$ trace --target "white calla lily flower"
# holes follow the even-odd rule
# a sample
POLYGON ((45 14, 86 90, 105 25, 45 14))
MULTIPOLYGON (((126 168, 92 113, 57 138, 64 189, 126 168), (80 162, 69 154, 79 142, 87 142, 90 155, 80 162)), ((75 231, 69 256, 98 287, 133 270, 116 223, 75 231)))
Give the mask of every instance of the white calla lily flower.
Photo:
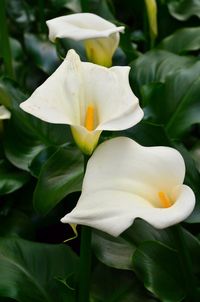
POLYGON ((81 62, 79 57, 74 50, 70 50, 65 60, 59 67, 31 96, 28 100, 19 105, 25 111, 47 122, 61 124, 70 124, 73 136, 77 144, 84 153, 91 154, 96 146, 100 135, 103 130, 121 130, 129 128, 139 122, 143 116, 143 112, 139 105, 138 100, 131 90, 128 79, 130 67, 116 67, 108 68, 85 62, 81 62))
POLYGON ((124 137, 119 137, 105 142, 97 148, 88 163, 83 183, 82 193, 76 207, 68 214, 61 219, 63 223, 87 225, 105 232, 114 236, 118 236, 130 226, 134 223, 135 218, 142 218, 156 228, 164 228, 178 223, 187 218, 191 213, 195 204, 195 197, 193 191, 187 186, 183 184, 185 173, 185 166, 183 158, 177 150, 167 147, 143 147, 132 140, 124 137))
POLYGON ((119 32, 124 32, 124 26, 117 27, 112 23, 104 19, 97 15, 89 13, 79 13, 75 14, 59 17, 49 20, 46 22, 49 29, 49 39, 53 42, 55 42, 56 38, 67 38, 72 39, 78 41, 84 41, 87 56, 89 60, 94 63, 108 67, 112 66, 112 57, 119 44, 119 32))
POLYGON ((11 115, 10 111, 4 106, 2 105, 0 105, 0 120, 9 119, 10 119, 11 115))

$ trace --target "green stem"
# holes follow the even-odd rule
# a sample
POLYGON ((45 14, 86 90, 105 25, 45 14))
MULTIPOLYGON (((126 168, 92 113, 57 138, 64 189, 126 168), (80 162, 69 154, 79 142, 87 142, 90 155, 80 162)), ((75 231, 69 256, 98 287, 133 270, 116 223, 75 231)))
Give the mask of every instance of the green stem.
POLYGON ((173 227, 173 231, 177 248, 183 275, 185 282, 185 286, 187 293, 187 301, 194 302, 198 302, 199 300, 196 289, 196 283, 192 269, 192 265, 190 256, 184 240, 183 231, 180 225, 177 225, 173 227))
POLYGON ((13 78, 14 78, 14 73, 12 63, 12 57, 11 53, 9 37, 8 32, 6 16, 6 7, 5 0, 1 0, 0 3, 0 38, 1 52, 5 68, 5 74, 10 77, 13 78))
POLYGON ((81 240, 80 257, 79 276, 78 297, 78 302, 88 302, 89 300, 90 277, 91 263, 91 237, 92 231, 91 233, 91 228, 87 226, 82 226, 81 231, 81 240))
MULTIPOLYGON (((77 298, 77 302, 89 302, 89 296, 90 282, 91 262, 91 242, 92 232, 90 227, 86 226, 82 226, 81 229, 81 234, 80 253, 80 257, 79 276, 78 293, 77 298)), ((84 158, 84 172, 86 169, 87 163, 89 158, 86 155, 84 158)))

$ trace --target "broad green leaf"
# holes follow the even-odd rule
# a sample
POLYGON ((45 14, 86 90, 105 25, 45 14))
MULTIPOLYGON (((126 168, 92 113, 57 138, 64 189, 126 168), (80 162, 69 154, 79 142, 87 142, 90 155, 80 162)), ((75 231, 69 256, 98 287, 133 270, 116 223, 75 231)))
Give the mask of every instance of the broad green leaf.
POLYGON ((81 153, 78 149, 67 147, 69 148, 60 148, 56 153, 51 156, 41 170, 36 188, 34 195, 34 205, 36 210, 41 213, 45 214, 51 210, 59 202, 66 196, 70 193, 81 190, 82 181, 83 177, 83 157, 81 153))
MULTIPOLYGON (((111 8, 111 4, 109 7, 108 2, 109 1, 103 0, 87 0, 88 4, 85 5, 85 6, 89 12, 96 14, 112 22, 115 21, 115 18, 110 8, 111 8)), ((83 3, 85 2, 87 1, 83 1, 83 3)))
POLYGON ((28 97, 17 87, 16 83, 6 80, 2 80, 0 83, 0 96, 2 95, 3 100, 9 104, 9 108, 12 112, 12 117, 10 121, 6 124, 5 131, 5 141, 4 143, 6 156, 14 165, 20 168, 25 170, 29 170, 30 163, 35 156, 43 149, 47 146, 51 146, 64 144, 68 141, 71 141, 71 137, 69 133, 69 128, 65 125, 60 125, 50 124, 42 121, 24 112, 20 109, 19 104, 28 97))
POLYGON ((199 142, 195 144, 190 152, 192 157, 194 160, 198 171, 200 172, 200 142, 199 142))
MULTIPOLYGON (((180 245, 177 245, 177 238, 174 234, 174 229, 176 226, 163 229, 156 229, 145 221, 141 219, 136 219, 133 225, 122 234, 121 237, 132 245, 136 247, 140 247, 140 245, 146 242, 152 241, 153 242, 159 242, 161 243, 170 249, 178 250, 178 253, 182 253, 182 250, 180 250, 180 245)), ((200 270, 199 257, 200 247, 200 243, 198 239, 194 236, 187 230, 179 225, 178 227, 181 231, 186 250, 187 249, 191 263, 193 272, 199 274, 200 270)))
POLYGON ((182 56, 177 55, 167 51, 161 50, 152 50, 141 56, 136 60, 131 63, 130 82, 133 89, 140 97, 141 91, 143 85, 149 84, 155 82, 155 83, 159 82, 164 83, 166 79, 166 77, 178 70, 188 68, 196 62, 196 59, 192 57, 182 56))
MULTIPOLYGON (((140 219, 137 219, 132 226, 121 235, 121 236, 131 244, 135 245, 143 255, 141 256, 146 258, 140 258, 141 266, 142 266, 141 270, 147 272, 141 275, 143 283, 147 278, 151 279, 151 273, 154 274, 154 272, 149 270, 149 263, 152 264, 153 268, 159 272, 163 270, 167 272, 165 268, 165 264, 166 263, 162 264, 162 260, 157 259, 155 253, 155 258, 152 260, 147 258, 151 258, 151 248, 146 248, 144 252, 139 249, 144 246, 143 245, 150 242, 157 244, 162 244, 166 249, 176 251, 176 255, 177 259, 172 258, 171 262, 166 258, 166 262, 174 263, 174 261, 183 261, 181 254, 184 254, 184 249, 188 252, 187 260, 189 263, 191 271, 194 275, 194 279, 199 275, 200 269, 199 258, 200 244, 199 240, 188 231, 184 228, 180 226, 174 226, 162 230, 156 229, 146 222, 140 219), (177 230, 179 230, 179 234, 177 237, 177 230), (159 266, 163 268, 160 271, 159 266)), ((162 284, 164 288, 165 281, 164 277, 160 286, 157 281, 155 273, 155 279, 152 279, 152 282, 158 284, 152 288, 152 292, 156 295, 163 301, 164 301, 159 294, 156 294, 156 290, 160 290, 163 291, 162 284)), ((179 275, 181 276, 188 272, 183 264, 182 267, 179 267, 180 270, 179 275)), ((186 280, 178 280, 184 285, 186 280)), ((196 280, 192 281, 198 285, 198 277, 196 280)), ((165 259, 165 253, 164 251, 162 259, 165 259)), ((147 284, 147 288, 151 290, 148 286, 148 281, 147 284)), ((174 301, 169 299, 165 301, 174 301)), ((174 278, 173 273, 172 274, 172 278, 174 278)), ((157 249, 156 245, 154 249, 157 249)), ((158 254, 159 252, 159 246, 158 248, 158 254)), ((173 270, 172 266, 170 270, 173 270)), ((137 254, 137 248, 136 251, 137 254)), ((162 255, 162 249, 161 252, 162 255)))
POLYGON ((145 121, 143 121, 133 127, 122 132, 121 131, 121 135, 129 137, 133 139, 139 143, 140 144, 146 146, 158 146, 156 145, 170 146, 171 144, 169 139, 163 126, 153 123, 145 121))
POLYGON ((151 83, 148 85, 144 85, 141 89, 141 93, 143 96, 143 102, 147 105, 145 109, 148 113, 147 115, 153 122, 164 125, 168 135, 172 138, 180 138, 185 132, 189 130, 191 126, 197 123, 200 123, 200 104, 199 100, 200 88, 200 60, 189 66, 175 71, 167 76, 164 83, 151 83))
MULTIPOLYGON (((126 56, 127 60, 125 60, 122 56, 121 64, 118 64, 119 65, 128 65, 128 61, 129 62, 139 57, 140 56, 140 52, 137 49, 137 44, 133 44, 133 41, 136 41, 137 43, 137 39, 141 39, 143 41, 145 38, 143 33, 142 32, 136 33, 130 31, 130 29, 126 28, 125 27, 125 31, 120 37, 120 46, 126 56)), ((114 65, 118 65, 116 64, 117 62, 117 60, 115 59, 117 52, 116 52, 113 58, 113 61, 114 65)), ((120 63, 120 61, 118 62, 120 63)))
POLYGON ((26 94, 20 90, 16 82, 7 80, 8 79, 4 79, 0 81, 0 96, 1 92, 5 99, 7 95, 7 103, 9 99, 9 108, 12 112, 12 114, 19 124, 18 126, 25 131, 27 136, 30 134, 35 136, 37 140, 39 140, 44 143, 48 145, 59 145, 63 144, 67 142, 67 140, 71 140, 71 136, 69 134, 68 126, 64 125, 51 124, 43 121, 31 115, 24 112, 19 106, 20 103, 28 98, 26 94))
POLYGON ((24 38, 25 46, 27 50, 28 53, 37 67, 39 68, 49 75, 52 74, 59 65, 60 61, 58 58, 55 46, 42 36, 37 36, 33 34, 27 33, 26 33, 24 38))
POLYGON ((30 239, 30 240, 34 238, 34 233, 32 221, 31 222, 30 216, 27 215, 21 211, 14 209, 12 209, 7 213, 0 212, 0 222, 1 220, 0 227, 0 236, 3 237, 7 237, 16 236, 21 237, 26 239, 30 239))
POLYGON ((76 272, 77 258, 73 252, 65 245, 55 245, 36 243, 15 238, 0 238, 0 296, 13 298, 20 302, 55 302, 53 301, 63 302, 63 295, 67 296, 67 301, 71 302, 75 302, 75 292, 66 286, 61 289, 63 290, 56 290, 58 283, 57 279, 61 279, 66 280, 66 283, 70 284, 71 278, 76 272))
POLYGON ((143 287, 136 277, 133 272, 124 270, 114 269, 106 266, 100 263, 95 269, 92 275, 91 294, 91 302, 151 302, 155 302, 159 300, 153 298, 151 294, 143 287))
POLYGON ((194 51, 200 49, 200 27, 192 27, 190 28, 183 28, 178 30, 174 33, 163 40, 158 46, 159 49, 163 49, 177 54, 181 54, 186 52, 189 51, 194 51))
POLYGON ((132 269, 132 256, 135 248, 126 241, 120 237, 116 238, 102 232, 96 231, 93 232, 92 241, 93 249, 97 258, 103 263, 111 267, 121 269, 132 269))
POLYGON ((187 222, 192 223, 199 223, 200 221, 200 185, 199 187, 200 179, 200 175, 199 171, 198 171, 194 161, 187 150, 187 149, 180 145, 175 145, 178 150, 182 155, 184 159, 186 166, 186 173, 185 182, 187 185, 191 187, 194 192, 196 199, 196 203, 195 208, 192 213, 186 220, 187 222))
POLYGON ((29 132, 29 135, 27 132, 20 122, 12 115, 12 119, 7 124, 6 122, 5 131, 5 135, 4 144, 5 152, 6 156, 12 164, 19 168, 24 170, 29 171, 29 167, 30 163, 35 156, 45 147, 41 142, 33 133, 29 132))
MULTIPOLYGON (((193 271, 196 275, 197 277, 200 273, 200 265, 199 261, 200 247, 200 242, 198 238, 193 235, 188 231, 184 229, 183 228, 183 233, 185 246, 189 253, 190 261, 191 262, 193 271)), ((198 282, 199 284, 199 281, 198 282)))
POLYGON ((51 146, 44 149, 35 156, 31 163, 29 167, 29 169, 33 176, 37 177, 38 178, 42 167, 46 162, 58 149, 59 148, 55 146, 51 146))
POLYGON ((171 248, 175 248, 175 244, 173 234, 173 232, 171 228, 159 229, 154 228, 154 227, 145 221, 141 219, 137 218, 134 222, 131 227, 129 227, 126 231, 121 234, 121 237, 127 241, 133 246, 138 246, 144 242, 147 241, 157 241, 161 242, 167 246, 171 248))
POLYGON ((198 0, 189 0, 191 1, 185 0, 168 0, 168 7, 170 12, 172 16, 181 21, 184 21, 188 19, 192 16, 196 16, 200 18, 200 1, 198 0))
POLYGON ((200 104, 199 100, 200 90, 200 61, 185 69, 178 71, 173 75, 169 76, 165 84, 165 95, 162 106, 165 117, 163 119, 163 121, 166 121, 165 116, 167 118, 166 127, 167 131, 170 136, 175 138, 178 137, 195 123, 200 123, 200 104))
POLYGON ((0 162, 0 195, 2 195, 14 192, 15 191, 22 187, 29 179, 29 175, 26 173, 17 169, 10 164, 10 163, 5 160, 1 159, 0 162))
POLYGON ((170 248, 159 242, 153 242, 148 241, 141 244, 136 250, 133 256, 133 262, 134 270, 138 276, 144 283, 145 287, 153 293, 158 297, 164 302, 178 302, 182 301, 185 296, 185 290, 183 281, 181 273, 180 274, 181 270, 178 258, 178 254, 175 250, 170 248))

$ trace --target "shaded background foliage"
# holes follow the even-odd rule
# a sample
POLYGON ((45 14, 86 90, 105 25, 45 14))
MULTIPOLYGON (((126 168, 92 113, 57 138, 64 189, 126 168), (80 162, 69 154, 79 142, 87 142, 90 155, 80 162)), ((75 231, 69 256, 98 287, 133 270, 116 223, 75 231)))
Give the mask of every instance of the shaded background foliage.
MULTIPOLYGON (((47 124, 19 110, 19 104, 29 96, 60 64, 68 49, 75 48, 83 60, 87 60, 82 43, 62 39, 55 45, 49 42, 45 21, 59 16, 84 11, 95 13, 118 25, 122 24, 126 26, 125 34, 121 35, 120 45, 113 59, 113 65, 131 65, 130 83, 134 92, 138 97, 145 113, 144 120, 134 127, 120 133, 103 133, 101 140, 120 135, 125 135, 146 146, 162 145, 177 148, 182 154, 186 163, 186 183, 194 190, 197 200, 194 212, 182 225, 185 243, 191 256, 190 266, 195 280, 188 280, 189 287, 195 291, 196 299, 200 301, 200 266, 199 262, 200 248, 199 240, 200 204, 200 66, 199 58, 200 42, 200 0, 157 0, 158 13, 157 17, 158 35, 153 44, 150 37, 148 18, 145 1, 137 0, 50 0, 46 1, 12 0, 0 1, 0 102, 11 111, 12 119, 1 122, 0 167, 0 291, 1 301, 38 302, 43 301, 75 301, 75 292, 79 247, 79 237, 63 245, 64 240, 73 236, 72 230, 59 222, 60 218, 74 207, 80 193, 83 175, 83 163, 82 156, 74 144, 68 126, 47 124)), ((173 228, 162 230, 156 230, 146 223, 138 219, 125 233, 117 239, 97 231, 93 232, 93 259, 91 287, 91 301, 96 302, 162 301, 167 302, 189 301, 187 297, 189 289, 184 276, 184 267, 180 255, 180 246, 177 246, 173 228)))

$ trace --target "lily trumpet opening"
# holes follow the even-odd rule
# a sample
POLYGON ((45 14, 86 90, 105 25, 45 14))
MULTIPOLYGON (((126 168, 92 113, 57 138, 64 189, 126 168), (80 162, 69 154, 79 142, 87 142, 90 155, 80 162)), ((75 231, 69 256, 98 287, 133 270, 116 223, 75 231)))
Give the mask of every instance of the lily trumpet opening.
POLYGON ((130 67, 116 67, 108 68, 86 62, 81 62, 79 57, 74 50, 70 50, 62 64, 58 68, 26 101, 19 105, 25 111, 49 123, 64 124, 70 125, 74 139, 81 150, 86 154, 90 155, 96 146, 100 135, 103 130, 109 130, 116 131, 129 128, 138 123, 143 118, 143 112, 139 105, 137 97, 133 93, 130 87, 128 78, 130 67))
POLYGON ((83 41, 88 59, 91 62, 108 67, 112 66, 112 59, 113 55, 117 48, 119 43, 119 32, 124 32, 124 26, 117 27, 112 23, 108 21, 97 15, 89 13, 78 13, 59 17, 49 20, 46 22, 49 29, 49 39, 53 42, 55 42, 56 38, 67 38, 78 41, 83 41))
POLYGON ((95 151, 91 158, 89 159, 83 183, 82 193, 76 207, 68 214, 61 219, 63 223, 87 225, 105 232, 114 236, 118 236, 130 226, 134 222, 135 218, 142 218, 156 228, 164 228, 178 223, 187 218, 193 210, 195 203, 195 197, 193 191, 187 186, 183 184, 185 173, 185 166, 184 161, 181 155, 177 150, 167 147, 144 147, 129 138, 122 137, 118 137, 102 143, 95 151))

